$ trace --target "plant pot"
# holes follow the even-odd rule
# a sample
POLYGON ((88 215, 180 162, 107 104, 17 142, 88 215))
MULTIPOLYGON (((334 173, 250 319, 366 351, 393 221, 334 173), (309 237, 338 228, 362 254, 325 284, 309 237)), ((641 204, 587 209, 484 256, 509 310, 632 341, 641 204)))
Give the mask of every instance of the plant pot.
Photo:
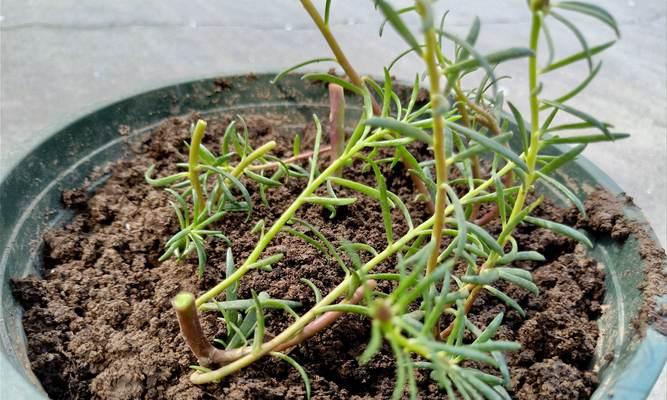
MULTIPOLYGON (((14 301, 9 286, 10 279, 39 271, 41 260, 40 237, 45 230, 68 220, 73 212, 63 208, 60 202, 62 189, 81 186, 95 168, 123 156, 131 138, 149 134, 154 126, 166 118, 198 111, 204 116, 222 112, 231 113, 245 111, 281 113, 292 119, 306 120, 313 112, 323 115, 328 111, 327 93, 322 85, 305 83, 293 74, 275 86, 269 83, 272 75, 253 75, 195 81, 168 87, 135 96, 100 109, 58 130, 20 162, 0 185, 0 269, 2 276, 0 295, 2 310, 0 369, 3 383, 0 389, 3 399, 36 399, 47 397, 30 369, 26 354, 25 339, 21 321, 21 310, 14 301)), ((595 358, 599 367, 600 384, 592 398, 641 399, 648 395, 667 358, 667 339, 655 327, 660 324, 664 327, 664 319, 644 324, 638 333, 632 325, 648 298, 637 286, 646 279, 646 263, 640 254, 638 237, 632 236, 620 243, 606 237, 594 237, 595 246, 589 253, 606 267, 606 311, 599 320, 601 336, 597 346, 595 358), (602 362, 603 355, 608 360, 613 353, 612 362, 602 362)), ((587 160, 581 158, 565 167, 557 178, 582 198, 599 186, 617 194, 623 192, 612 180, 587 160)), ((627 204, 624 210, 626 217, 648 227, 648 223, 636 207, 627 204)), ((564 201, 554 193, 544 189, 546 195, 559 204, 564 201)), ((664 307, 666 298, 655 298, 653 303, 664 307)), ((556 154, 562 153, 565 148, 556 146, 551 150, 556 154)), ((90 187, 104 182, 104 174, 90 187)), ((651 240, 658 243, 651 230, 647 228, 651 240)))

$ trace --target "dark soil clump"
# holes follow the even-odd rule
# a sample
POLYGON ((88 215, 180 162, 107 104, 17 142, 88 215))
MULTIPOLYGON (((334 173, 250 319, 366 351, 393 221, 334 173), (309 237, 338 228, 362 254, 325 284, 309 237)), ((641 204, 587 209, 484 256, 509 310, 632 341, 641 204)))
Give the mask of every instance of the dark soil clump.
MULTIPOLYGON (((300 399, 306 396, 298 373, 284 362, 266 358, 214 385, 194 386, 187 379, 195 360, 182 339, 169 300, 181 290, 201 292, 222 279, 227 247, 223 241, 209 241, 209 260, 203 281, 196 278, 196 257, 184 263, 157 261, 166 242, 178 227, 165 193, 144 183, 144 171, 152 163, 161 176, 175 172, 174 165, 184 159, 191 119, 174 119, 164 123, 151 135, 132 145, 135 155, 112 164, 110 178, 92 193, 80 189, 63 193, 64 204, 78 212, 71 222, 44 235, 44 277, 31 277, 13 282, 15 296, 25 309, 24 323, 32 369, 53 399, 210 399, 300 399)), ((596 386, 596 373, 589 369, 598 335, 596 324, 604 292, 604 272, 571 240, 534 227, 521 226, 515 237, 522 249, 540 251, 548 258, 545 263, 522 262, 520 266, 532 271, 542 294, 538 297, 509 284, 501 288, 518 301, 527 313, 525 319, 491 296, 480 295, 473 310, 474 322, 485 325, 500 311, 505 311, 505 322, 495 338, 522 342, 522 351, 508 355, 514 397, 521 399, 567 399, 588 398, 596 386)), ((314 399, 389 399, 394 384, 394 363, 387 347, 366 366, 359 366, 356 360, 368 341, 369 323, 359 316, 346 315, 324 332, 289 353, 310 373, 314 399)), ((248 297, 251 289, 268 292, 272 297, 299 300, 307 307, 313 305, 312 292, 299 278, 309 278, 324 292, 340 282, 344 272, 311 247, 292 236, 280 234, 266 253, 283 252, 286 256, 268 272, 253 272, 242 280, 240 297, 248 297)), ((364 242, 378 249, 386 247, 379 206, 371 200, 361 198, 331 219, 321 207, 305 206, 298 215, 314 224, 329 238, 364 242)), ((304 182, 292 178, 288 184, 268 192, 272 208, 264 207, 255 192, 256 208, 250 221, 245 222, 245 215, 227 215, 217 227, 233 239, 234 259, 241 262, 254 247, 257 236, 248 232, 257 220, 273 221, 300 191, 304 182)), ((257 143, 272 139, 279 143, 278 156, 290 156, 292 132, 281 131, 280 121, 248 116, 251 136, 257 143)), ((404 199, 416 219, 426 216, 421 203, 415 202, 408 173, 399 166, 387 174, 389 188, 404 199)), ((231 118, 210 121, 206 140, 214 147, 231 118)), ((420 377, 421 398, 446 398, 427 377, 420 377)), ((575 214, 546 204, 537 213, 560 222, 575 214)), ((290 322, 282 313, 269 313, 268 333, 276 334, 290 322)), ((212 314, 202 321, 207 334, 211 339, 225 330, 212 314)), ((399 211, 394 214, 396 236, 405 232, 399 211)), ((373 176, 353 166, 349 173, 373 181, 373 176)), ((304 146, 312 140, 312 127, 305 127, 304 146)), ((612 234, 626 234, 612 229, 612 234)))

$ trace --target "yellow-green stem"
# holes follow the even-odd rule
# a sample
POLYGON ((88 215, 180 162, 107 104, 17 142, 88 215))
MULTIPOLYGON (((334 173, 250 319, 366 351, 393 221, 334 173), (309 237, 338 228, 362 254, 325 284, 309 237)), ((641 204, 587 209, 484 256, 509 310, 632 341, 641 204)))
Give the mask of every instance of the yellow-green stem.
POLYGON ((230 174, 235 177, 239 177, 243 172, 252 162, 261 157, 262 157, 276 146, 276 141, 269 141, 264 144, 255 150, 246 157, 240 161, 240 162, 234 169, 230 174))
MULTIPOLYGON (((206 373, 194 373, 191 377, 192 383, 203 384, 218 380, 236 371, 249 365, 296 335, 319 314, 319 309, 330 304, 348 291, 351 277, 347 277, 322 300, 280 334, 262 346, 258 352, 250 354, 217 370, 206 373)), ((409 242, 433 226, 434 216, 416 227, 365 264, 361 269, 362 273, 368 273, 375 267, 398 251, 409 242)), ((494 184, 494 180, 490 178, 462 197, 460 202, 465 203, 494 184)), ((515 167, 511 162, 497 173, 500 177, 515 167)), ((451 203, 443 210, 443 216, 450 214, 453 210, 451 203)))
POLYGON ((201 185, 199 180, 198 161, 200 145, 208 123, 200 119, 197 122, 193 130, 189 152, 188 168, 189 178, 193 191, 194 197, 196 197, 196 207, 201 211, 205 206, 205 200, 202 191, 201 185))
MULTIPOLYGON (((348 291, 352 276, 348 276, 323 299, 286 329, 271 340, 260 346, 258 350, 244 357, 217 370, 205 373, 194 372, 191 376, 191 381, 196 384, 202 384, 221 379, 234 372, 249 365, 272 351, 278 346, 296 335, 309 323, 317 317, 319 308, 330 304, 343 295, 348 291)), ((409 232, 407 234, 370 260, 361 269, 361 273, 366 273, 390 257, 402 248, 412 240, 417 237, 422 230, 427 229, 433 224, 433 217, 409 232)))
MULTIPOLYGON (((525 156, 528 169, 525 179, 518 191, 509 220, 515 218, 519 213, 523 211, 526 199, 528 194, 532 189, 535 177, 535 171, 537 156, 541 145, 540 141, 541 135, 539 128, 539 102, 537 90, 538 86, 537 51, 541 22, 538 12, 534 10, 532 20, 530 42, 530 47, 534 55, 529 58, 529 88, 531 119, 531 138, 528 152, 525 156)), ((465 315, 469 311, 481 288, 481 286, 474 284, 467 284, 460 290, 468 290, 470 293, 465 302, 465 315)), ((502 255, 492 252, 480 269, 480 272, 493 268, 502 255)), ((498 238, 498 242, 502 248, 511 235, 513 230, 505 226, 498 238)), ((451 331, 452 323, 444 332, 440 335, 445 338, 451 331)))
MULTIPOLYGON (((433 148, 436 167, 436 194, 434 216, 434 227, 431 240, 433 248, 427 263, 427 273, 431 273, 436 267, 442 240, 442 230, 444 226, 444 211, 447 202, 445 186, 447 182, 447 169, 445 147, 444 120, 442 113, 444 99, 440 92, 440 76, 436 59, 436 49, 438 45, 436 34, 432 24, 425 24, 428 28, 425 33, 425 50, 423 54, 423 58, 426 65, 430 84, 430 99, 433 112, 433 148)), ((417 11, 425 18, 427 13, 422 4, 418 3, 417 11)))
POLYGON ((247 273, 269 243, 280 231, 296 212, 305 202, 307 198, 331 176, 338 170, 344 166, 349 157, 349 153, 337 159, 315 179, 314 179, 285 211, 259 241, 252 252, 241 267, 240 267, 231 275, 211 289, 197 298, 196 305, 199 306, 207 302, 220 294, 233 283, 237 281, 247 273))
POLYGON ((327 42, 335 57, 338 63, 343 69, 351 82, 358 86, 363 87, 364 85, 363 81, 354 69, 345 55, 337 41, 331 32, 328 26, 324 21, 316 8, 310 0, 300 0, 303 7, 308 13, 316 25, 327 42))

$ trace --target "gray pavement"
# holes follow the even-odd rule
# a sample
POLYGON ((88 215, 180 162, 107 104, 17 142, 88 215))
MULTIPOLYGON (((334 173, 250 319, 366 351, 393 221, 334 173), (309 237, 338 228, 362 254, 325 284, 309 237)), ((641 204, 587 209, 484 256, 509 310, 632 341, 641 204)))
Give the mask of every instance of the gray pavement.
MULTIPOLYGON (((253 1, 207 0, 188 1, 164 0, 133 1, 21 0, 3 0, 0 6, 0 177, 57 126, 107 103, 150 89, 185 80, 233 73, 275 71, 305 59, 329 54, 323 41, 295 0, 253 1)), ((591 146, 584 154, 620 184, 644 211, 663 244, 667 235, 666 155, 667 151, 667 54, 666 5, 664 0, 608 0, 601 3, 618 18, 623 36, 621 41, 601 57, 604 64, 596 82, 573 104, 615 125, 616 131, 633 133, 632 138, 619 142, 591 146)), ((332 26, 347 53, 361 72, 377 74, 394 55, 405 48, 390 29, 379 39, 376 32, 381 19, 373 12, 371 1, 337 0, 334 4, 332 26)), ((481 48, 490 50, 512 45, 525 45, 529 22, 524 0, 476 0, 458 2, 441 0, 439 8, 451 8, 447 26, 463 35, 475 15, 482 17, 481 48)), ((547 93, 562 93, 580 81, 584 68, 562 72, 544 83, 547 93)), ((526 106, 527 84, 523 77, 502 82, 507 96, 517 104, 526 106)), ((590 43, 601 43, 614 37, 610 31, 587 19, 580 19, 590 43)), ((563 37, 557 53, 562 56, 577 51, 579 46, 575 38, 552 24, 552 33, 563 37)), ((421 69, 418 60, 403 61, 396 70, 397 77, 407 79, 421 69)), ((515 76, 523 73, 525 62, 513 62, 504 66, 502 72, 515 76)), ((656 389, 655 399, 666 399, 664 378, 656 389)), ((409 19, 410 26, 417 26, 417 19, 409 19)))

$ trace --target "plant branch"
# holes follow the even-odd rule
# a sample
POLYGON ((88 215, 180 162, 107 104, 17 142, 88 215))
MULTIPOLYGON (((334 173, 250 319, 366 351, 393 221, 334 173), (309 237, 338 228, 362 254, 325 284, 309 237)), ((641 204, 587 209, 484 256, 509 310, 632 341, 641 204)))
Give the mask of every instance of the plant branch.
MULTIPOLYGON (((537 155, 541 146, 541 134, 539 126, 538 74, 537 61, 537 50, 541 25, 540 11, 533 11, 530 38, 530 50, 534 53, 529 58, 529 89, 531 116, 531 135, 526 162, 528 169, 525 180, 520 187, 510 215, 509 220, 516 218, 523 212, 525 203, 528 193, 532 190, 535 177, 535 171, 537 155)), ((470 291, 464 306, 464 316, 470 311, 481 289, 481 285, 469 284, 463 287, 470 291)), ((485 263, 480 267, 479 274, 494 267, 501 256, 492 251, 485 263)), ((503 229, 498 238, 498 244, 503 247, 514 229, 509 223, 503 229)), ((455 320, 439 335, 443 340, 453 331, 455 320)))
MULTIPOLYGON (((256 165, 252 165, 248 166, 248 169, 254 171, 258 170, 262 170, 274 168, 278 168, 282 163, 286 164, 308 159, 315 153, 311 150, 304 152, 299 154, 295 156, 289 157, 281 160, 281 162, 276 161, 270 162, 264 164, 256 165)), ((329 145, 325 146, 321 146, 319 151, 319 155, 324 154, 331 152, 332 147, 329 145)))
MULTIPOLYGON (((324 21, 316 8, 310 0, 300 0, 302 5, 320 31, 325 40, 326 40, 338 63, 341 66, 352 83, 360 87, 365 87, 365 84, 359 75, 350 63, 335 37, 331 32, 328 25, 324 21)), ((375 98, 371 96, 374 113, 379 114, 381 109, 375 98)))
POLYGON ((197 167, 198 163, 199 151, 202 139, 204 135, 207 125, 205 121, 200 119, 197 122, 193 130, 189 151, 188 168, 189 179, 192 186, 197 208, 200 210, 204 209, 205 205, 205 201, 199 179, 199 172, 197 167))
POLYGON ((433 21, 426 21, 431 17, 424 3, 417 2, 417 11, 422 17, 425 29, 425 50, 422 55, 426 66, 430 84, 430 97, 433 116, 433 148, 436 166, 436 197, 435 202, 434 225, 431 240, 433 246, 427 264, 427 273, 431 273, 436 267, 442 239, 442 230, 444 226, 444 211, 447 203, 445 187, 447 180, 447 173, 444 126, 445 122, 443 117, 444 99, 440 92, 440 76, 437 65, 436 54, 438 44, 435 30, 433 26, 433 21))
POLYGON ((239 348, 241 349, 222 350, 215 347, 207 340, 203 333, 195 304, 195 298, 192 293, 182 292, 175 296, 172 303, 177 315, 181 333, 188 346, 197 358, 200 365, 207 367, 214 365, 226 364, 239 358, 248 353, 249 349, 239 348))
MULTIPOLYGON (((330 156, 332 162, 342 154, 345 148, 345 100, 343 86, 331 83, 328 86, 330 104, 329 123, 329 127, 328 131, 330 144, 332 150, 330 156)), ((336 176, 340 175, 340 171, 335 171, 336 176)))
MULTIPOLYGON (((327 311, 305 326, 302 331, 291 339, 277 346, 273 351, 282 351, 295 346, 307 340, 328 327, 336 321, 342 314, 342 312, 336 311, 327 311)), ((357 304, 363 297, 366 290, 374 290, 378 283, 374 280, 368 280, 364 286, 357 288, 350 299, 343 300, 338 304, 357 304)))
MULTIPOLYGON (((196 384, 202 384, 221 379, 234 372, 249 365, 300 333, 311 321, 315 320, 318 314, 318 309, 322 307, 330 304, 338 298, 346 293, 353 278, 352 276, 348 276, 325 297, 317 304, 281 333, 261 346, 259 350, 243 357, 217 370, 205 373, 196 372, 191 375, 191 381, 196 384)), ((394 254, 419 235, 422 231, 431 227, 433 223, 433 218, 430 218, 419 226, 410 231, 383 251, 370 260, 360 268, 360 273, 366 273, 394 254)))

